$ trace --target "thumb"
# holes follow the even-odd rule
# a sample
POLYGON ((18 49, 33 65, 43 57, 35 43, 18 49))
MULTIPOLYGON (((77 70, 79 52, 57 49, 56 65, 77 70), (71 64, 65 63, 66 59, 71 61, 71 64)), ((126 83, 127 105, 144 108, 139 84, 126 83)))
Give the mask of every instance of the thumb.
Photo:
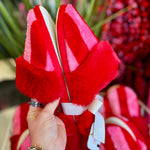
POLYGON ((49 115, 53 115, 55 111, 55 110, 57 107, 59 103, 60 98, 55 100, 54 101, 47 104, 42 111, 43 112, 45 112, 49 114, 49 115))
MULTIPOLYGON (((39 107, 35 107, 30 105, 27 117, 27 121, 30 122, 34 121, 40 113, 42 110, 43 109, 39 107)), ((35 101, 37 100, 31 99, 31 101, 35 101)))

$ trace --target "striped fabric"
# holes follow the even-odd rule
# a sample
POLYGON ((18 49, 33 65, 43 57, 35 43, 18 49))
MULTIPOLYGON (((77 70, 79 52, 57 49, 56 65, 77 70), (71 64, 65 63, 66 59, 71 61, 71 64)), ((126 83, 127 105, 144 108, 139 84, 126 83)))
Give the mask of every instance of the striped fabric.
POLYGON ((114 86, 110 88, 107 93, 105 97, 106 101, 107 101, 109 106, 110 106, 110 110, 112 114, 121 116, 120 115, 124 116, 128 118, 129 117, 139 117, 140 115, 140 107, 138 101, 137 95, 136 94, 130 87, 124 86, 114 86))
POLYGON ((103 144, 100 146, 100 150, 134 150, 132 149, 139 150, 148 150, 147 146, 145 142, 145 141, 142 136, 133 124, 128 120, 122 117, 119 117, 113 116, 106 119, 106 139, 105 144, 103 144))

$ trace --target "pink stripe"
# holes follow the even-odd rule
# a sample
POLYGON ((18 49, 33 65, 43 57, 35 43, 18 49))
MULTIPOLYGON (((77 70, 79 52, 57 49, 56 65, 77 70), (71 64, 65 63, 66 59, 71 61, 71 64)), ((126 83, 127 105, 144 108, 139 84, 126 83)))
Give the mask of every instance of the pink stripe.
POLYGON ((67 57, 70 71, 72 72, 73 71, 79 66, 79 64, 76 59, 71 50, 67 42, 68 41, 65 41, 66 47, 67 57))
POLYGON ((13 122, 13 135, 16 135, 21 133, 21 117, 20 119, 21 113, 21 106, 20 108, 19 106, 15 112, 13 122))
POLYGON ((115 149, 121 150, 119 149, 124 150, 130 150, 130 148, 128 144, 122 131, 120 127, 115 126, 111 126, 107 128, 108 134, 110 135, 111 139, 113 142, 115 149))
POLYGON ((21 145, 19 150, 25 150, 29 147, 30 147, 31 144, 30 137, 29 135, 23 142, 22 145, 21 145))
POLYGON ((70 5, 69 4, 66 8, 65 13, 67 13, 72 19, 77 26, 79 30, 83 40, 87 46, 89 50, 89 52, 98 41, 97 39, 91 30, 88 26, 83 20, 73 7, 70 5))
POLYGON ((107 96, 108 98, 108 100, 112 113, 116 115, 121 115, 121 110, 118 96, 118 92, 117 92, 116 88, 112 90, 111 89, 111 93, 110 91, 107 96))
POLYGON ((137 97, 135 93, 131 88, 127 87, 125 87, 125 89, 127 100, 128 110, 131 117, 139 117, 140 116, 139 111, 140 113, 139 109, 139 106, 137 97))
POLYGON ((29 62, 30 64, 31 62, 31 35, 30 37, 31 32, 29 31, 31 31, 31 27, 32 23, 36 20, 35 14, 33 10, 30 10, 27 17, 27 27, 26 38, 25 43, 24 56, 23 56, 25 60, 29 62))
POLYGON ((46 57, 47 61, 46 59, 46 65, 45 70, 48 71, 54 71, 54 66, 53 66, 51 58, 48 51, 47 52, 47 59, 46 57))
POLYGON ((104 144, 102 142, 100 145, 100 149, 98 150, 105 150, 104 144))
POLYGON ((141 150, 147 150, 147 146, 144 144, 146 143, 144 143, 140 140, 138 140, 138 142, 140 146, 141 150))

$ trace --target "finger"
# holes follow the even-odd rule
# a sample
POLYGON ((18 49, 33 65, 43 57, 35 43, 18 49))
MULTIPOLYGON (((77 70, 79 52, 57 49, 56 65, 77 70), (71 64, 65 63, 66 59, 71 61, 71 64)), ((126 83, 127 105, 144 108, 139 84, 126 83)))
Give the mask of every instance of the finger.
POLYGON ((65 139, 65 144, 67 139, 66 138, 66 131, 65 126, 62 120, 57 117, 56 116, 57 124, 57 128, 58 132, 57 130, 58 134, 58 136, 61 140, 62 138, 64 142, 65 139))
MULTIPOLYGON (((34 121, 40 113, 42 110, 42 108, 38 107, 30 106, 29 109, 27 117, 27 121, 30 122, 34 121)), ((31 99, 33 101, 37 101, 35 99, 31 99)))
POLYGON ((45 112, 49 114, 49 115, 53 115, 55 111, 55 110, 57 107, 59 103, 60 98, 46 105, 42 111, 43 112, 45 112))
POLYGON ((58 117, 56 115, 56 121, 58 125, 62 125, 65 126, 63 121, 58 117))

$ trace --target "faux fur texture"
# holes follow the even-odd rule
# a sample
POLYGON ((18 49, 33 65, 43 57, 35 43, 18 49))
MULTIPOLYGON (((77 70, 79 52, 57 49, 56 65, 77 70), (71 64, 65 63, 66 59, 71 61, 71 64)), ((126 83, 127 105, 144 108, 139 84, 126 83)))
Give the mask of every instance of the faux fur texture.
POLYGON ((109 89, 108 90, 105 96, 105 99, 108 103, 110 107, 111 113, 112 114, 119 116, 121 115, 127 117, 127 118, 136 117, 140 117, 140 107, 138 102, 138 98, 135 92, 129 87, 125 86, 124 86, 117 85, 113 86, 109 89))
POLYGON ((64 113, 59 113, 58 116, 65 124, 67 135, 67 141, 66 150, 88 150, 87 145, 87 140, 89 136, 90 131, 92 123, 94 122, 94 115, 90 112, 87 110, 82 114, 78 116, 75 116, 76 120, 76 124, 73 117, 73 116, 62 114, 64 113))
POLYGON ((139 132, 143 137, 147 145, 148 149, 149 150, 150 150, 150 138, 149 133, 148 122, 146 118, 144 117, 134 117, 130 118, 130 120, 135 126, 138 130, 139 132))
POLYGON ((136 143, 126 130, 116 125, 106 125, 106 136, 105 145, 104 143, 105 150, 134 150, 132 149, 140 150, 136 143))
POLYGON ((89 137, 90 131, 92 124, 95 120, 95 118, 94 113, 93 115, 90 111, 86 110, 82 115, 77 116, 77 120, 76 118, 77 122, 78 130, 79 130, 81 137, 81 150, 88 150, 87 145, 87 141, 89 137))
POLYGON ((78 128, 74 120, 73 116, 67 115, 66 115, 63 113, 59 113, 58 116, 63 121, 65 125, 67 136, 67 142, 65 150, 81 150, 81 136, 79 132, 78 128))
MULTIPOLYGON (((83 105, 87 105, 94 99, 95 95, 109 83, 116 77, 119 63, 119 59, 118 58, 111 47, 107 42, 103 41, 97 44, 91 51, 88 56, 78 68, 74 71, 70 73, 65 73, 71 98, 72 102, 78 104, 83 105)), ((66 96, 62 98, 66 99, 66 96)))
POLYGON ((16 84, 18 89, 24 94, 32 98, 34 98, 38 99, 39 102, 42 102, 47 103, 54 100, 58 98, 63 94, 64 88, 64 83, 62 79, 62 76, 58 74, 54 71, 53 72, 49 72, 36 68, 23 59, 23 57, 21 57, 16 60, 16 84))
POLYGON ((86 110, 82 115, 77 116, 78 118, 77 119, 77 123, 78 129, 80 133, 81 134, 85 136, 88 136, 90 132, 91 126, 95 119, 95 115, 90 112, 91 111, 86 110))
MULTIPOLYGON (((79 105, 88 105, 93 99, 96 93, 97 93, 115 78, 117 73, 118 68, 119 60, 109 44, 106 42, 102 42, 98 43, 98 40, 92 31, 78 13, 72 5, 65 5, 60 7, 57 20, 57 39, 63 67, 69 90, 71 97, 72 103, 75 103, 79 105)), ((68 98, 67 93, 64 93, 61 100, 66 102, 69 101, 68 98)))
POLYGON ((139 150, 147 150, 147 147, 144 139, 137 129, 136 128, 131 122, 126 119, 118 117, 113 117, 117 120, 113 119, 112 123, 110 118, 109 123, 107 118, 106 122, 106 137, 105 144, 101 147, 105 147, 102 149, 109 150, 130 150, 134 149, 139 150), (131 130, 130 132, 128 129, 128 127, 131 130), (132 135, 131 133, 132 131, 132 135), (133 137, 134 135, 134 139, 133 137))
POLYGON ((105 96, 104 104, 103 115, 105 118, 106 119, 113 115, 120 116, 128 118, 129 121, 128 122, 129 124, 133 124, 136 128, 135 130, 137 130, 145 141, 148 148, 149 149, 150 149, 150 145, 149 143, 150 139, 149 134, 148 123, 146 119, 147 118, 141 117, 140 112, 140 107, 138 102, 138 98, 135 92, 129 87, 125 86, 116 85, 114 86, 113 86, 109 89, 108 90, 105 96))
POLYGON ((45 103, 51 102, 57 98, 61 97, 62 93, 66 90, 62 73, 60 64, 59 63, 55 50, 55 43, 52 42, 52 38, 49 32, 44 19, 41 12, 40 7, 41 6, 37 6, 32 10, 29 11, 27 19, 28 23, 26 42, 24 54, 22 57, 16 59, 16 84, 19 90, 24 94, 32 98, 34 98, 38 99, 38 101, 45 103))
POLYGON ((57 37, 59 52, 60 50, 61 59, 65 74, 66 73, 72 71, 71 69, 74 62, 74 60, 76 60, 78 64, 73 70, 75 70, 84 60, 92 49, 98 42, 98 40, 92 31, 85 22, 73 6, 68 4, 69 5, 62 5, 59 9, 57 19, 57 37), (69 59, 69 51, 70 49, 73 56, 74 56, 74 59, 69 59))
MULTIPOLYGON (((57 38, 59 50, 61 56, 61 60, 66 80, 70 94, 72 103, 84 106, 88 105, 94 98, 96 94, 116 77, 118 69, 119 61, 117 56, 111 47, 108 43, 103 41, 100 43, 91 30, 72 5, 62 5, 59 10, 58 14, 57 23, 57 38)), ((26 40, 25 51, 24 55, 16 60, 16 83, 19 90, 24 94, 41 102, 47 103, 52 101, 61 96, 61 102, 69 102, 68 96, 64 82, 63 76, 60 65, 58 59, 56 55, 55 43, 52 39, 54 38, 51 34, 48 27, 46 21, 49 21, 44 19, 43 10, 37 5, 33 10, 28 13, 29 18, 34 18, 31 22, 28 19, 29 24, 29 28, 26 40), (25 57, 29 58, 29 62, 25 57)), ((76 116, 77 124, 75 122, 72 116, 68 116, 62 113, 57 114, 64 122, 66 127, 67 135, 67 143, 66 150, 87 150, 87 144, 88 134, 90 130, 91 125, 94 120, 92 114, 87 111, 80 116, 76 116)))
MULTIPOLYGON (((62 62, 67 83, 71 97, 71 101, 79 105, 88 105, 93 99, 96 94, 109 83, 115 78, 118 70, 119 60, 110 45, 106 42, 99 42, 91 30, 80 16, 72 5, 65 5, 61 6, 58 14, 57 33, 58 44, 61 56, 61 60, 62 62), (74 67, 73 63, 77 60, 77 64, 74 67), (69 59, 72 56, 75 60, 69 59), (69 67, 71 70, 67 71, 69 67)), ((35 18, 33 22, 29 24, 30 26, 30 38, 26 38, 32 40, 25 44, 32 44, 26 47, 31 47, 31 51, 29 50, 31 57, 29 62, 23 59, 25 55, 22 57, 17 59, 16 62, 17 69, 16 74, 16 83, 19 90, 24 94, 32 98, 36 98, 41 102, 47 103, 54 100, 59 97, 62 97, 60 102, 69 102, 68 95, 65 85, 59 62, 56 53, 55 47, 48 29, 47 24, 46 24, 41 11, 40 6, 36 6, 33 10, 29 12, 28 16, 32 15, 35 18), (45 70, 50 68, 50 71, 45 70)), ((26 49, 25 54, 29 49, 25 48, 26 49)))

